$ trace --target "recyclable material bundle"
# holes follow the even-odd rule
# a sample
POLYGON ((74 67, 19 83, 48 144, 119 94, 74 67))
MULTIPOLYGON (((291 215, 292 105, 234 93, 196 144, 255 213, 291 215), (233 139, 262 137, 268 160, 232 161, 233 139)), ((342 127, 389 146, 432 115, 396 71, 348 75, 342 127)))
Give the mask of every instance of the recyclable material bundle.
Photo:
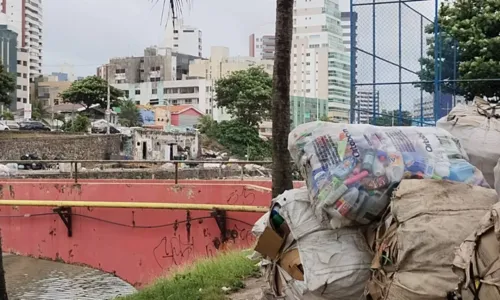
POLYGON ((355 227, 333 229, 326 223, 317 218, 312 210, 307 189, 305 187, 287 191, 273 200, 270 212, 264 215, 255 225, 252 232, 259 237, 256 250, 271 260, 263 263, 266 269, 265 276, 271 288, 271 293, 274 297, 280 296, 284 299, 302 300, 309 299, 334 299, 341 300, 360 299, 363 295, 366 283, 370 276, 370 264, 373 257, 362 231, 355 227))
POLYGON ((330 220, 333 229, 354 224, 367 224, 379 218, 389 203, 391 190, 403 179, 442 179, 489 187, 481 172, 468 162, 468 156, 457 139, 445 130, 427 127, 380 127, 368 125, 337 124, 324 122, 313 122, 298 126, 289 134, 289 150, 294 160, 305 179, 309 192, 309 198, 316 215, 321 218, 330 220))
POLYGON ((476 97, 471 105, 457 104, 448 115, 442 118, 436 123, 436 127, 446 130, 459 140, 461 145, 467 153, 469 157, 469 161, 481 171, 489 185, 493 187, 494 175, 493 168, 500 157, 500 103, 492 104, 478 97, 476 97))
MULTIPOLYGON (((314 122, 298 126, 289 136, 289 150, 306 183, 305 187, 287 191, 273 199, 269 211, 257 222, 252 231, 258 238, 255 250, 263 256, 262 264, 272 299, 299 300, 317 300, 321 299, 350 300, 366 299, 383 300, 457 299, 461 295, 463 300, 474 299, 500 299, 500 257, 498 253, 500 246, 500 208, 496 191, 490 188, 480 171, 468 162, 468 156, 457 139, 446 131, 438 128, 402 127, 382 127, 314 122), (487 286, 481 293, 480 286, 487 286)), ((500 160, 497 169, 500 179, 500 160)))
MULTIPOLYGON (((372 300, 431 299, 454 299, 446 296, 458 289, 464 299, 476 299, 470 297, 469 290, 459 290, 459 285, 463 277, 456 274, 453 270, 455 251, 465 239, 469 237, 479 225, 480 221, 497 201, 498 197, 495 190, 448 181, 424 179, 425 180, 403 180, 393 194, 390 205, 390 212, 378 226, 374 245, 372 245, 375 254, 371 268, 373 272, 366 289, 372 300)), ((487 275, 487 267, 483 267, 476 275, 480 277, 487 275)), ((494 261, 498 256, 498 251, 492 260, 491 254, 487 262, 494 261)), ((486 258, 484 248, 480 248, 482 258, 486 258)), ((488 276, 485 279, 495 282, 494 276, 488 276)), ((499 297, 482 297, 477 299, 495 299, 499 297)), ((468 260, 472 258, 467 254, 462 256, 468 260)), ((469 265, 463 263, 463 267, 468 270, 469 265)), ((500 277, 498 271, 495 275, 497 281, 500 277)), ((500 265, 496 264, 496 272, 500 265)))

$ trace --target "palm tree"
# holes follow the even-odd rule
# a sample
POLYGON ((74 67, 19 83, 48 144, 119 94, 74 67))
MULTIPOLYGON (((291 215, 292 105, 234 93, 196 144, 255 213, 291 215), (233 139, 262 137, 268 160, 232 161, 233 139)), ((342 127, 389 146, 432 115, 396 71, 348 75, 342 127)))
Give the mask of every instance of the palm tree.
POLYGON ((134 127, 142 125, 142 121, 141 117, 140 112, 133 100, 128 100, 123 102, 120 108, 121 110, 119 114, 119 123, 124 126, 127 127, 134 127))
POLYGON ((40 121, 42 121, 47 118, 50 118, 51 114, 47 108, 42 101, 38 100, 34 100, 32 103, 32 119, 40 121))
MULTIPOLYGON (((272 182, 272 193, 274 198, 286 190, 293 188, 291 164, 291 159, 288 150, 288 135, 290 131, 290 75, 291 55, 293 24, 293 4, 294 0, 276 0, 276 25, 275 34, 276 46, 273 74, 273 97, 272 120, 273 124, 272 139, 273 159, 272 182)), ((168 3, 172 14, 172 21, 175 25, 176 18, 181 12, 182 4, 190 0, 163 0, 162 19, 165 7, 168 3)))

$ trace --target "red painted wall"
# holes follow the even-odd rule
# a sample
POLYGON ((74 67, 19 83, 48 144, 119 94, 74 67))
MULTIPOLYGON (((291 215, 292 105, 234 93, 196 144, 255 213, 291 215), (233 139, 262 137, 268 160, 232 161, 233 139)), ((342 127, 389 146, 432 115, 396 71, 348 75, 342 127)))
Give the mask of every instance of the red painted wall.
MULTIPOLYGON (((59 216, 51 214, 53 208, 43 207, 12 207, 0 206, 0 225, 3 241, 3 251, 22 255, 62 260, 68 263, 84 264, 115 274, 133 285, 140 287, 175 267, 201 256, 213 255, 220 249, 231 247, 250 247, 254 241, 251 231, 252 224, 260 217, 260 213, 228 212, 227 228, 231 237, 226 246, 221 246, 221 233, 214 219, 210 217, 210 211, 189 211, 173 210, 86 208, 73 208, 73 237, 68 237, 66 228, 59 216)), ((152 180, 83 180, 76 184, 69 180, 0 180, 0 199, 39 200, 119 201, 252 205, 268 206, 271 198, 270 193, 261 189, 249 188, 248 184, 271 187, 271 181, 182 181, 176 186, 172 181, 152 180)))

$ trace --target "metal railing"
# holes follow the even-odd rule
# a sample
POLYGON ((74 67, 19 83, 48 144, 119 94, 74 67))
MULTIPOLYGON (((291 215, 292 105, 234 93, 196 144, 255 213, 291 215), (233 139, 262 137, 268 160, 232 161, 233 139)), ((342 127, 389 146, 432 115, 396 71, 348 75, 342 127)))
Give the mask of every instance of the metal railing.
POLYGON ((178 184, 179 176, 179 164, 195 165, 212 164, 219 164, 219 170, 222 171, 222 166, 227 165, 238 165, 240 168, 240 179, 244 180, 244 166, 249 164, 260 165, 271 165, 273 161, 214 161, 168 160, 0 160, 0 164, 10 164, 8 163, 17 164, 40 164, 44 165, 49 164, 55 164, 68 163, 71 165, 70 178, 73 178, 76 184, 78 181, 78 176, 79 172, 78 167, 79 164, 149 164, 153 165, 170 163, 174 165, 175 178, 174 176, 175 184, 178 184))

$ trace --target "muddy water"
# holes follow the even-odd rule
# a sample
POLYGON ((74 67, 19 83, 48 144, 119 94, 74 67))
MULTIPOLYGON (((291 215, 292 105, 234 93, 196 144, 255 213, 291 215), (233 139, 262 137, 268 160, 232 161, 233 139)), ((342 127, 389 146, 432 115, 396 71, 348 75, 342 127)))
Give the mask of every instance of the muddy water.
POLYGON ((134 292, 135 288, 118 278, 100 271, 89 268, 25 257, 4 254, 3 258, 9 299, 12 300, 45 300, 102 300, 113 299, 118 296, 128 295, 134 292))

